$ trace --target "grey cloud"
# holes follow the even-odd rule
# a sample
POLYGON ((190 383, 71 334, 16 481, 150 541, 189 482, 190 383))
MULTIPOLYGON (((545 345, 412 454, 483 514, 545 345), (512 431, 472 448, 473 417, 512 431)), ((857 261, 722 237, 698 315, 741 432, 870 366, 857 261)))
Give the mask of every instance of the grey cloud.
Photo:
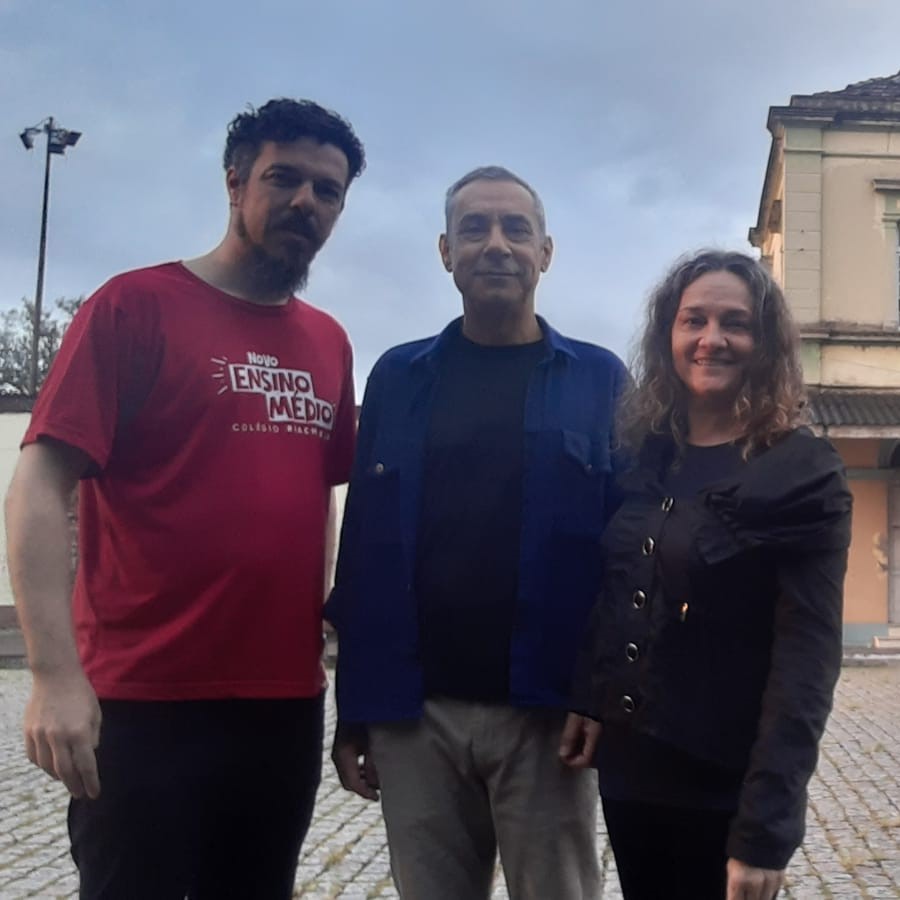
POLYGON ((459 299, 435 252, 445 186, 474 165, 499 161, 531 180, 544 199, 558 252, 539 296, 541 308, 560 327, 625 352, 648 288, 680 252, 709 242, 745 248, 746 229, 754 221, 769 144, 765 123, 768 105, 787 103, 790 94, 842 88, 846 83, 896 71, 900 6, 893 0, 795 0, 647 2, 616 0, 459 0, 451 5, 414 0, 352 0, 336 5, 263 0, 233 10, 225 4, 84 0, 77 4, 54 0, 29 4, 0 0, 0 105, 7 137, 0 140, 5 196, 0 212, 0 256, 7 304, 33 292, 41 171, 39 154, 25 155, 15 136, 20 129, 51 113, 86 136, 65 160, 54 160, 47 294, 87 292, 119 269, 202 252, 222 235, 227 213, 219 158, 227 121, 246 104, 285 94, 315 97, 349 117, 368 147, 369 169, 351 191, 343 220, 312 270, 308 298, 338 314, 355 340, 359 381, 386 346, 435 331, 459 310, 459 299))

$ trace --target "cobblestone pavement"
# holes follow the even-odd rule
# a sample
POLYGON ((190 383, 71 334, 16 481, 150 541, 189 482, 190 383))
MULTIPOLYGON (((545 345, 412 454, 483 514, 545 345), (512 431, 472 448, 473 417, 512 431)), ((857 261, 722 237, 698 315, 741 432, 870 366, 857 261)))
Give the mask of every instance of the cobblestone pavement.
MULTIPOLYGON (((900 666, 879 668, 845 668, 839 687, 836 708, 823 744, 819 770, 811 786, 807 840, 790 865, 785 897, 806 900, 822 898, 900 898, 900 666)), ((0 670, 0 900, 76 898, 77 880, 68 853, 65 829, 65 791, 25 761, 19 731, 21 713, 28 690, 28 674, 23 671, 0 670)), ((315 817, 299 864, 295 896, 324 900, 366 900, 396 896, 390 881, 385 838, 377 807, 342 792, 327 759, 315 817)), ((603 900, 621 898, 602 825, 598 830, 606 886, 603 900)), ((502 877, 498 877, 493 898, 506 898, 502 877)))

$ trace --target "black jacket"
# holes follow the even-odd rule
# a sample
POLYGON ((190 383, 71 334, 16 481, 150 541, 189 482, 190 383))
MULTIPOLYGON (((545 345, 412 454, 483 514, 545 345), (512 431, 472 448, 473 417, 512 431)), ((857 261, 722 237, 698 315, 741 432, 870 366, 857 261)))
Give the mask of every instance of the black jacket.
POLYGON ((701 759, 745 773, 737 812, 729 836, 728 855, 759 867, 783 868, 803 838, 807 783, 813 772, 841 663, 842 593, 850 535, 851 500, 840 459, 829 443, 800 428, 746 462, 737 476, 715 484, 688 500, 669 499, 659 482, 674 452, 671 441, 652 437, 642 449, 636 467, 623 478, 624 501, 604 534, 605 575, 578 665, 573 708, 596 719, 624 723, 701 759))

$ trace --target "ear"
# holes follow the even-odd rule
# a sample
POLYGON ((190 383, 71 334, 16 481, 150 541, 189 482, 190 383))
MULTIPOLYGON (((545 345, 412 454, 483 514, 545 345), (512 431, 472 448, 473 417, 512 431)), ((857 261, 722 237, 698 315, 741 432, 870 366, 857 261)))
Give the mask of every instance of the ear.
POLYGON ((225 182, 229 200, 229 205, 232 207, 237 206, 243 184, 239 177, 235 167, 229 167, 226 172, 225 182))
POLYGON ((452 272, 452 262, 450 253, 449 242, 446 234, 441 234, 439 238, 438 248, 444 266, 447 272, 452 272))
POLYGON ((554 247, 552 238, 548 234, 544 239, 542 250, 542 257, 540 267, 541 272, 545 272, 549 269, 553 254, 554 247))

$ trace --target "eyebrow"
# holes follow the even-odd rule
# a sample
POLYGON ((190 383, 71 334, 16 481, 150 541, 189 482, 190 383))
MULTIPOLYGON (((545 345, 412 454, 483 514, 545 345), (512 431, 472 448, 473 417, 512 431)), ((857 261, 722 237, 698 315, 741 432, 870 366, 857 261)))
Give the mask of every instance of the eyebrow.
MULTIPOLYGON (((472 212, 464 214, 460 219, 458 223, 458 227, 463 225, 484 224, 492 217, 489 214, 472 212)), ((501 224, 505 226, 512 224, 525 224, 532 228, 532 224, 528 216, 520 213, 509 213, 499 215, 501 224)))
POLYGON ((300 173, 297 167, 284 163, 272 163, 264 170, 266 174, 276 172, 300 173))
POLYGON ((476 213, 467 213, 460 217, 458 224, 458 226, 462 226, 464 224, 482 224, 488 221, 488 217, 486 214, 476 213))
MULTIPOLYGON (((699 304, 694 304, 679 307, 678 313, 693 312, 699 312, 706 313, 710 308, 706 305, 701 303, 699 304)), ((742 315, 752 318, 753 312, 742 307, 730 307, 721 311, 723 315, 735 314, 742 315)))
MULTIPOLYGON (((264 175, 271 174, 287 174, 296 175, 302 177, 309 177, 302 168, 285 163, 276 162, 271 164, 268 168, 264 170, 264 175)), ((344 189, 344 185, 339 181, 329 176, 312 177, 311 180, 315 183, 332 185, 342 190, 344 189)))

